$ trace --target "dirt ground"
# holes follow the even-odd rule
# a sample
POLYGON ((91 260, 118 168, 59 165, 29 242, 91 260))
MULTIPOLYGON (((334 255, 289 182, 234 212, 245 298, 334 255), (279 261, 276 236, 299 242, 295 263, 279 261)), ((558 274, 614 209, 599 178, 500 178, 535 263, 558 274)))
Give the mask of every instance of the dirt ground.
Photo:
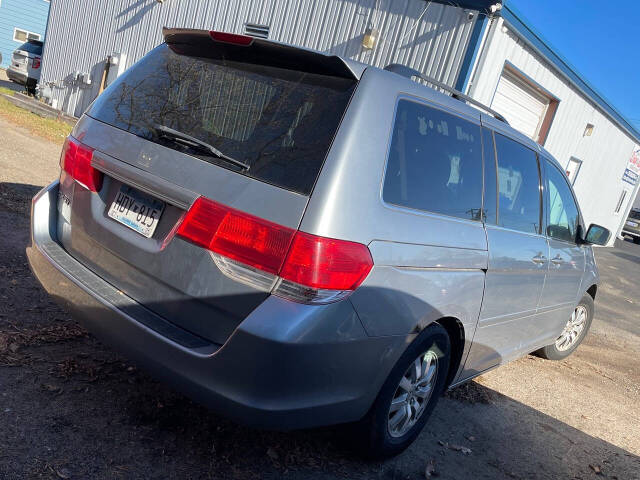
POLYGON ((364 462, 354 455, 343 441, 343 429, 334 428, 288 433, 257 431, 231 423, 154 380, 78 326, 63 309, 53 304, 31 275, 24 252, 29 236, 28 210, 30 197, 43 185, 57 176, 59 147, 37 139, 0 119, 0 416, 0 479, 100 479, 275 478, 304 479, 344 478, 365 479, 424 479, 429 464, 436 470, 430 478, 453 479, 640 479, 640 295, 640 246, 621 240, 614 249, 598 249, 597 258, 603 282, 596 299, 596 315, 590 336, 571 358, 555 363, 530 356, 486 374, 442 398, 424 432, 406 453, 386 462, 364 462))

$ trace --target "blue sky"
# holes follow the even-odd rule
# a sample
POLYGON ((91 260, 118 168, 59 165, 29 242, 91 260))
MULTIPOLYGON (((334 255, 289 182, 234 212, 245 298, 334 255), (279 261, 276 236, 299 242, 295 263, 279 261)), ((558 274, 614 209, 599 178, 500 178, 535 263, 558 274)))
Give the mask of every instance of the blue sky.
POLYGON ((519 11, 528 22, 532 26, 593 86, 637 128, 640 129, 640 39, 637 19, 640 14, 640 0, 618 0, 613 2, 590 0, 509 0, 509 4, 519 11))

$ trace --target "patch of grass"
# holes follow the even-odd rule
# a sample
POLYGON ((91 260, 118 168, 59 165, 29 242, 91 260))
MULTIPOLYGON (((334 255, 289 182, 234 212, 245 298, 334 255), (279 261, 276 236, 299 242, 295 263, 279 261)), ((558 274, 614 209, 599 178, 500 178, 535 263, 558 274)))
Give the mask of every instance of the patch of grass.
POLYGON ((16 92, 15 91, 4 87, 0 87, 0 94, 7 94, 12 95, 16 92))
MULTIPOLYGON (((14 105, 2 96, 0 96, 0 116, 13 123, 26 129, 33 134, 58 144, 62 144, 71 131, 72 126, 62 121, 42 117, 27 110, 14 105)), ((13 94, 14 92, 8 89, 0 87, 0 93, 13 94)))

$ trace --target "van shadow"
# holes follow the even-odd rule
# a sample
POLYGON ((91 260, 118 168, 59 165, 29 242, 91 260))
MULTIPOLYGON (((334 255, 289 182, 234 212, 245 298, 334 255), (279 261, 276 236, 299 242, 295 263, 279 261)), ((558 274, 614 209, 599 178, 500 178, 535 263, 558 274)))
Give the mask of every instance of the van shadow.
MULTIPOLYGON (((47 445, 56 444, 55 459, 64 459, 64 467, 80 477, 111 478, 119 471, 114 466, 125 468, 126 478, 323 478, 377 478, 390 479, 421 478, 427 465, 432 461, 441 479, 526 479, 585 478, 594 474, 591 465, 611 477, 631 479, 640 471, 639 457, 474 382, 459 387, 442 398, 426 428, 411 447, 398 457, 382 462, 365 461, 355 453, 348 428, 340 426, 283 433, 255 429, 231 422, 154 380, 77 327, 71 319, 62 313, 53 324, 67 333, 56 340, 18 350, 31 358, 47 358, 43 364, 15 365, 8 373, 2 373, 2 383, 12 391, 20 390, 21 428, 40 432, 29 453, 15 452, 19 443, 14 425, 2 425, 8 447, 4 452, 26 460, 46 454, 47 445), (19 380, 26 377, 37 378, 36 382, 19 380)), ((35 329, 39 338, 50 335, 51 325, 46 323, 35 329)), ((0 334, 7 330, 0 320, 0 334)), ((21 281, 35 282, 30 276, 21 281)))
MULTIPOLYGON (((29 453, 18 457, 26 461, 43 454, 47 445, 56 444, 55 459, 64 459, 65 468, 79 477, 113 478, 118 472, 131 479, 156 478, 282 478, 300 479, 329 478, 390 479, 423 478, 426 465, 433 463, 440 479, 527 479, 590 478, 597 467, 609 478, 634 479, 640 471, 639 457, 474 382, 458 388, 441 399, 427 426, 412 446, 398 457, 382 462, 363 461, 354 451, 348 429, 340 426, 283 433, 253 429, 232 422, 199 405, 142 373, 91 337, 78 333, 62 342, 26 349, 32 357, 46 357, 49 371, 33 365, 39 385, 3 378, 2 384, 26 391, 21 409, 30 415, 22 417, 22 428, 39 430, 38 438, 29 453)), ((13 428, 2 425, 8 445, 7 456, 15 452, 18 442, 13 428)), ((23 377, 34 374, 14 366, 9 374, 23 377)), ((58 323, 75 332, 72 320, 66 318, 58 323)))
POLYGON ((4 182, 0 182, 0 209, 10 210, 25 215, 29 215, 31 204, 30 199, 43 187, 34 185, 18 183, 4 182))
POLYGON ((16 92, 26 92, 26 87, 17 83, 8 80, 4 80, 0 79, 0 86, 1 88, 5 88, 16 92))

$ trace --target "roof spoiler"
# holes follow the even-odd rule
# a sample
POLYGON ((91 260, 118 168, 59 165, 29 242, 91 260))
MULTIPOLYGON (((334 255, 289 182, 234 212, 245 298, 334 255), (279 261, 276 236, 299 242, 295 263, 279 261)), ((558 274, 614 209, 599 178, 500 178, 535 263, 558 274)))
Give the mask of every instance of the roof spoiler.
POLYGON ((194 29, 174 28, 163 27, 163 37, 168 46, 177 53, 181 54, 221 59, 230 58, 239 58, 244 62, 337 77, 358 80, 358 76, 341 57, 333 55, 328 55, 315 51, 267 40, 248 36, 224 32, 194 29))

